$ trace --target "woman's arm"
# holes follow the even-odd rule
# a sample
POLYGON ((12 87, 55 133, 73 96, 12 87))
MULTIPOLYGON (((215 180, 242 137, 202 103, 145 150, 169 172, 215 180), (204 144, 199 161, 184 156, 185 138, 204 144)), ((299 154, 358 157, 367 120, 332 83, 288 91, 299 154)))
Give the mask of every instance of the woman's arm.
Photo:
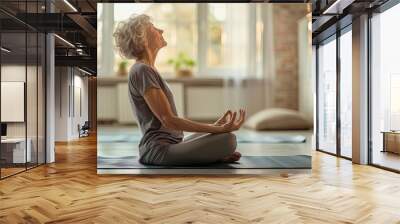
POLYGON ((144 93, 144 98, 147 104, 151 110, 160 121, 162 125, 170 129, 192 132, 217 133, 229 132, 233 131, 238 130, 244 121, 245 114, 245 110, 240 110, 240 114, 238 119, 236 119, 236 112, 232 113, 228 120, 228 118, 224 119, 224 123, 216 124, 207 124, 193 121, 175 116, 172 111, 168 100, 164 93, 161 89, 157 88, 150 88, 144 93))

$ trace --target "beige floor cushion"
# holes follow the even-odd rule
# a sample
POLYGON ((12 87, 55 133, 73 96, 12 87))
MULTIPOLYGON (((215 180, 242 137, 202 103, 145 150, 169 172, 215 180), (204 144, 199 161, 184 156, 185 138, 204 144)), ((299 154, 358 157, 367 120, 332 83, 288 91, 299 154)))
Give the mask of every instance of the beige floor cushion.
POLYGON ((312 126, 308 120, 303 115, 297 111, 292 110, 288 109, 278 108, 274 108, 270 109, 266 109, 255 114, 248 118, 246 122, 244 123, 244 127, 251 129, 258 130, 299 130, 310 129, 312 126))

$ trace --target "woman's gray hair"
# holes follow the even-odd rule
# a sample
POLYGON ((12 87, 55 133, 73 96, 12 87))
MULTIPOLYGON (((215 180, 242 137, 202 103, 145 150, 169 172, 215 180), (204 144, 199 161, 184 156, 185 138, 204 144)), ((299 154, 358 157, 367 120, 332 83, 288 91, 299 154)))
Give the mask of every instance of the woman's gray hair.
POLYGON ((151 24, 151 18, 144 14, 137 15, 133 14, 135 15, 130 16, 127 20, 119 22, 113 35, 115 40, 116 47, 120 54, 122 56, 128 59, 138 59, 143 56, 145 50, 146 40, 146 31, 147 27, 151 24))

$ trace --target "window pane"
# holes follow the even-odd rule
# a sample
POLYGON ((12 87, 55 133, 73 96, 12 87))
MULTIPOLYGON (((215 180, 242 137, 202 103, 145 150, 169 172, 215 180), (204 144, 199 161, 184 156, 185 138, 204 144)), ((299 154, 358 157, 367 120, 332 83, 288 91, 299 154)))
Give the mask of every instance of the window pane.
POLYGON ((263 43, 264 29, 263 16, 265 12, 263 10, 263 4, 256 4, 256 53, 255 57, 256 59, 255 67, 256 65, 255 72, 257 77, 259 77, 263 76, 263 67, 262 69, 263 63, 263 51, 264 47, 263 43))
POLYGON ((340 149, 341 151, 341 155, 351 158, 352 156, 352 32, 348 31, 340 37, 340 95, 340 109, 341 131, 341 145, 340 149))
POLYGON ((372 126, 372 163, 398 170, 400 170, 400 160, 399 149, 400 135, 398 131, 400 131, 399 107, 400 83, 400 64, 398 59, 398 55, 400 51, 400 45, 398 40, 400 39, 400 33, 398 29, 393 29, 398 26, 398 21, 400 21, 400 5, 397 5, 384 12, 373 16, 371 21, 372 31, 372 55, 371 106, 372 110, 371 114, 372 126), (385 140, 382 132, 389 132, 396 131, 397 133, 387 133, 385 140))
POLYGON ((337 41, 333 40, 325 44, 319 46, 318 51, 318 60, 319 65, 318 78, 318 120, 319 124, 318 133, 318 145, 319 149, 332 153, 336 153, 336 42, 337 41))
MULTIPOLYGON (((150 16, 154 25, 164 31, 163 35, 168 44, 168 47, 162 49, 158 52, 156 66, 161 72, 174 72, 173 66, 168 64, 167 61, 182 52, 192 58, 197 58, 197 4, 151 4, 147 3, 137 4, 128 4, 120 3, 118 4, 114 4, 114 10, 115 28, 119 21, 126 19, 133 14, 146 14, 150 16)), ((123 60, 116 51, 115 65, 114 70, 118 71, 118 64, 123 60)), ((129 66, 135 62, 131 60, 129 66)))
POLYGON ((223 53, 222 49, 226 43, 222 40, 223 32, 223 26, 226 19, 227 5, 223 4, 209 4, 208 19, 208 45, 207 58, 207 62, 210 67, 217 67, 223 65, 223 53))
POLYGON ((226 4, 216 3, 214 4, 208 4, 208 20, 207 55, 207 66, 209 70, 216 70, 219 72, 226 73, 235 72, 242 76, 245 72, 248 64, 246 58, 247 49, 249 49, 249 17, 249 4, 226 4))

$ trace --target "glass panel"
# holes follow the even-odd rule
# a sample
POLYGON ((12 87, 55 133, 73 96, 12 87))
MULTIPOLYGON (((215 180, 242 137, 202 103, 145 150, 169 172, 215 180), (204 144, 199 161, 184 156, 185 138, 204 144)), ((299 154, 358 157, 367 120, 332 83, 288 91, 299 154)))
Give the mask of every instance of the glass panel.
POLYGON ((26 73, 26 34, 24 30, 23 32, 2 32, 1 37, 1 65, 1 121, 4 126, 3 136, 1 142, 1 153, 2 169, 1 171, 2 177, 8 176, 24 170, 26 165, 26 160, 30 158, 30 151, 26 152, 26 133, 25 110, 26 73))
MULTIPOLYGON (((25 19, 24 13, 22 13, 26 11, 26 0, 1 0, 0 3, 0 7, 4 10, 11 14, 16 15, 14 16, 23 20, 25 19)), ((26 27, 24 23, 19 22, 16 20, 11 18, 7 15, 1 12, 0 14, 0 18, 5 19, 2 21, 8 21, 6 22, 2 22, 2 32, 25 32, 26 27)))
POLYGON ((336 39, 333 40, 325 44, 319 46, 318 51, 318 61, 319 65, 318 76, 318 123, 318 148, 327 152, 336 153, 336 39))
POLYGON ((42 164, 45 163, 45 61, 46 57, 45 50, 45 35, 40 33, 39 32, 38 49, 38 105, 38 141, 37 145, 38 147, 38 164, 42 164))
POLYGON ((26 100, 27 108, 26 106, 27 114, 27 141, 28 145, 27 147, 28 151, 30 150, 27 166, 29 168, 37 165, 37 134, 38 130, 37 109, 37 99, 38 95, 37 80, 38 79, 37 75, 38 71, 37 64, 38 60, 37 53, 38 37, 36 32, 27 32, 27 44, 28 54, 27 73, 26 90, 27 88, 26 100))
POLYGON ((393 169, 400 170, 400 107, 399 103, 400 87, 400 64, 398 60, 400 49, 400 32, 392 27, 397 27, 400 20, 400 5, 397 5, 382 13, 375 15, 372 19, 372 72, 371 88, 372 94, 371 104, 372 136, 372 163, 393 169))
POLYGON ((227 19, 226 17, 227 7, 229 7, 225 4, 209 4, 208 23, 208 34, 207 63, 209 67, 220 67, 225 64, 227 59, 224 55, 226 46, 225 39, 223 42, 223 35, 225 37, 226 27, 224 31, 224 24, 227 19))
MULTIPOLYGON (((37 33, 37 44, 36 42, 37 48, 37 155, 36 160, 37 164, 41 164, 45 163, 45 62, 46 58, 45 45, 46 41, 44 33, 37 33)), ((46 13, 46 0, 41 0, 37 2, 37 13, 46 13)))
MULTIPOLYGON (((0 18, 7 18, 7 23, 1 23, 1 42, 2 48, 1 53, 2 57, 0 62, 1 66, 1 79, 2 93, 0 110, 2 115, 2 133, 3 137, 0 151, 1 177, 3 177, 19 172, 44 162, 44 137, 45 115, 44 111, 45 87, 44 69, 45 59, 45 36, 32 29, 16 19, 0 12, 0 18)), ((27 1, 23 0, 19 1, 9 1, 5 0, 0 3, 0 7, 21 20, 26 20, 26 13, 45 13, 45 1, 27 1)))
POLYGON ((340 96, 340 110, 341 132, 341 145, 340 149, 343 156, 351 158, 352 156, 352 34, 351 30, 343 34, 340 38, 340 96))

